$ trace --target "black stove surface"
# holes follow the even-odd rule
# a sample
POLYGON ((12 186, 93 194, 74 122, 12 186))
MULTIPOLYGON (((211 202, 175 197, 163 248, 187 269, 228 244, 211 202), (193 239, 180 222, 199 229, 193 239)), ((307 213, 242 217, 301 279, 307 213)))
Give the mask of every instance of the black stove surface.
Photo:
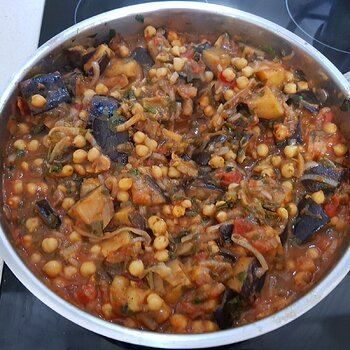
MULTIPOLYGON (((72 349, 97 350, 148 349, 112 340, 89 331, 67 320, 50 309, 28 291, 5 265, 0 292, 0 350, 51 350, 72 349)), ((202 1, 202 2, 222 4, 240 9, 269 19, 292 31, 314 45, 333 62, 343 72, 350 71, 350 42, 345 34, 350 20, 350 0, 224 0, 212 1, 202 1)), ((338 287, 327 297, 309 312, 284 327, 254 339, 220 348, 226 350, 236 349, 255 350, 275 349, 292 350, 329 350, 348 350, 350 342, 349 326, 350 322, 350 274, 348 274, 338 287)), ((99 13, 123 6, 150 1, 140 0, 46 0, 40 38, 40 45, 59 32, 75 23, 99 13)))

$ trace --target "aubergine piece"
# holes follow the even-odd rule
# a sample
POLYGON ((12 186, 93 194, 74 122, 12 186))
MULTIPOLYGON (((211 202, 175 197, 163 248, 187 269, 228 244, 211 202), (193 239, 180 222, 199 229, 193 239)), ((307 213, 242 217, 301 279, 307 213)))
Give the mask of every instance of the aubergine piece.
POLYGON ((220 306, 214 311, 214 316, 220 329, 224 329, 231 328, 239 318, 244 307, 254 302, 255 299, 262 289, 265 279, 266 274, 260 277, 257 276, 257 271, 260 266, 256 259, 252 257, 240 257, 234 266, 234 277, 227 282, 228 287, 225 291, 220 306))
POLYGON ((248 303, 252 303, 264 285, 265 275, 258 277, 258 269, 260 268, 260 264, 258 262, 255 257, 241 256, 237 261, 233 268, 233 277, 227 281, 227 286, 239 295, 242 300, 248 303))
POLYGON ((147 222, 146 218, 137 211, 132 211, 128 214, 128 218, 131 224, 136 227, 140 229, 145 230, 147 229, 147 222))
POLYGON ((220 329, 226 329, 231 328, 234 324, 239 318, 242 311, 242 303, 239 296, 231 290, 232 289, 227 288, 224 293, 220 306, 214 311, 214 317, 220 329))
POLYGON ((171 203, 171 199, 170 198, 159 186, 151 176, 147 175, 145 177, 147 183, 152 189, 160 194, 164 199, 166 203, 171 203))
POLYGON ((134 51, 132 52, 131 57, 135 59, 144 69, 150 69, 154 64, 154 62, 150 54, 149 54, 147 49, 142 47, 136 47, 134 51))
POLYGON ((207 166, 211 157, 211 153, 210 149, 214 147, 218 143, 223 143, 227 140, 227 136, 225 135, 216 135, 218 136, 214 136, 205 144, 204 148, 204 150, 202 146, 202 150, 197 150, 193 152, 192 156, 192 160, 193 160, 198 164, 202 166, 207 166))
POLYGON ((33 116, 52 109, 56 107, 60 104, 64 102, 70 103, 71 99, 69 92, 60 73, 58 71, 53 73, 45 74, 41 74, 33 77, 20 83, 20 90, 28 105, 33 116), (34 107, 31 103, 32 96, 36 94, 40 94, 46 99, 47 103, 43 107, 39 108, 34 107))
POLYGON ((330 222, 330 219, 323 210, 322 207, 315 202, 310 198, 303 198, 298 205, 298 216, 295 221, 294 226, 292 230, 293 233, 300 241, 302 243, 309 239, 313 235, 320 230, 330 222))
POLYGON ((100 75, 104 71, 108 64, 113 54, 112 50, 105 44, 101 44, 93 51, 89 53, 82 57, 83 62, 86 62, 83 67, 84 71, 89 75, 94 75, 93 62, 97 62, 99 65, 100 71, 100 75))
POLYGON ((211 153, 207 151, 203 151, 201 152, 194 152, 192 156, 192 160, 196 162, 199 165, 203 166, 207 166, 211 158, 211 153))
POLYGON ((54 212, 48 201, 46 199, 42 199, 36 202, 36 209, 40 217, 47 226, 52 229, 57 229, 61 224, 61 220, 58 215, 54 212))
POLYGON ((330 163, 328 165, 333 165, 335 166, 330 167, 325 164, 317 163, 313 166, 306 169, 301 179, 302 183, 306 189, 312 192, 316 192, 322 190, 329 194, 335 191, 340 185, 342 180, 345 173, 345 169, 339 166, 336 166, 334 164, 330 163))
POLYGON ((204 200, 208 198, 209 197, 217 198, 223 195, 224 191, 221 187, 217 186, 216 184, 209 180, 201 179, 195 179, 194 181, 190 182, 186 190, 186 195, 189 196, 193 196, 200 200, 204 200))
POLYGON ((212 45, 210 42, 205 42, 201 44, 195 46, 195 51, 196 53, 200 53, 201 54, 204 50, 209 48, 213 46, 212 45))
POLYGON ((293 144, 295 143, 298 144, 303 144, 304 142, 304 140, 302 134, 300 123, 298 122, 293 134, 290 140, 292 145, 293 144))
POLYGON ((69 92, 71 96, 76 96, 77 94, 77 84, 78 80, 83 79, 83 76, 80 70, 79 69, 75 69, 75 70, 64 75, 63 76, 64 81, 69 92))
POLYGON ((114 162, 124 165, 128 163, 128 154, 121 152, 117 152, 116 148, 118 145, 126 143, 129 139, 129 135, 127 131, 123 132, 116 132, 114 127, 126 121, 125 119, 115 113, 119 107, 119 103, 115 98, 95 95, 92 100, 92 105, 90 111, 90 120, 92 124, 93 136, 102 149, 103 153, 107 155, 114 162))
POLYGON ((312 91, 308 90, 306 90, 292 95, 288 100, 287 103, 293 105, 298 108, 304 108, 310 112, 314 114, 318 112, 319 110, 319 104, 320 104, 316 96, 312 91))
POLYGON ((222 245, 232 243, 231 237, 233 230, 233 224, 223 224, 225 225, 221 225, 219 229, 220 235, 220 241, 222 245))

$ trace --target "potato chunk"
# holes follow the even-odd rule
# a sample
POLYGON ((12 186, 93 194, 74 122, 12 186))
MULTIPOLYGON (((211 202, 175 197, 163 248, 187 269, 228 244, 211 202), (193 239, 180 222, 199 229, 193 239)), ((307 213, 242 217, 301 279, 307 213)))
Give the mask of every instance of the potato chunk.
POLYGON ((262 67, 262 69, 261 69, 256 72, 256 76, 261 80, 264 81, 266 86, 268 86, 281 87, 284 82, 285 78, 285 72, 284 68, 280 67, 262 67))
POLYGON ((259 118, 264 119, 276 119, 282 117, 284 114, 284 109, 281 103, 269 87, 265 87, 262 96, 252 99, 249 103, 249 108, 257 114, 259 118))
POLYGON ((218 65, 220 64, 222 68, 223 69, 224 69, 229 66, 230 62, 230 56, 227 51, 221 48, 217 47, 211 47, 209 48, 204 50, 202 56, 204 62, 209 68, 211 70, 216 74, 218 74, 218 65))
POLYGON ((124 74, 126 77, 136 79, 142 79, 143 77, 143 72, 141 67, 137 62, 136 60, 128 58, 126 59, 113 58, 110 63, 105 72, 105 76, 109 78, 124 74))
MULTIPOLYGON (((98 222, 102 229, 106 227, 114 215, 114 211, 113 202, 106 187, 100 186, 94 190, 90 192, 84 197, 77 202, 69 211, 68 213, 72 218, 76 220, 76 226, 85 227, 83 226, 94 227, 98 222)), ((101 234, 103 232, 97 232, 101 234)))

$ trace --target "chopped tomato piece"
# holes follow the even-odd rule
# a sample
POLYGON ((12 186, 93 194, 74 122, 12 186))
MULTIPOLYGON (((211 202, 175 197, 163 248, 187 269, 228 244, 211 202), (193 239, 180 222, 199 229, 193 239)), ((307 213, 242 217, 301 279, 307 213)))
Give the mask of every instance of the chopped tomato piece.
POLYGON ((339 205, 339 199, 336 197, 332 197, 331 201, 329 203, 325 204, 324 209, 325 213, 331 218, 335 216, 336 216, 339 205))
POLYGON ((85 284, 79 287, 76 292, 76 297, 79 302, 84 305, 85 305, 92 301, 96 299, 97 295, 97 293, 96 289, 94 285, 90 283, 86 284, 85 284))
POLYGON ((243 178, 243 174, 238 171, 233 171, 231 172, 221 172, 216 174, 217 177, 220 178, 225 185, 228 185, 232 183, 240 183, 240 182, 243 178))
POLYGON ((245 219, 240 218, 236 218, 234 222, 234 227, 233 232, 236 234, 242 235, 253 230, 255 227, 255 225, 250 223, 245 219))

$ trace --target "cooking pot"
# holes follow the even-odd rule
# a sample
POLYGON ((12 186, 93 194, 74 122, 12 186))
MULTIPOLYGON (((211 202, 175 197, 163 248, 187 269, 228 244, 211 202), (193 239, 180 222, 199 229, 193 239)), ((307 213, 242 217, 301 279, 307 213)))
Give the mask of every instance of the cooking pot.
MULTIPOLYGON (((146 25, 151 24, 156 27, 165 26, 181 32, 196 32, 210 36, 217 36, 225 31, 246 43, 263 49, 267 47, 278 55, 285 56, 286 63, 303 70, 309 78, 313 80, 318 88, 318 92, 327 105, 340 106, 350 93, 349 83, 331 62, 309 44, 283 28, 262 18, 234 9, 217 5, 194 2, 163 2, 150 3, 127 7, 104 13, 84 21, 60 33, 38 49, 23 68, 14 76, 0 99, 0 146, 2 150, 9 136, 5 127, 7 119, 15 110, 15 103, 19 82, 38 73, 52 72, 64 64, 62 49, 82 43, 89 37, 93 37, 97 42, 107 40, 110 28, 127 38, 141 33, 146 25)), ((175 334, 163 334, 126 328, 100 319, 70 304, 51 291, 26 265, 16 251, 11 242, 11 237, 5 217, 1 212, 0 217, 0 254, 17 277, 33 294, 58 313, 83 327, 100 334, 114 339, 139 345, 167 348, 199 348, 217 346, 241 341, 264 334, 286 324, 309 310, 333 290, 349 271, 350 259, 349 234, 338 251, 333 265, 320 281, 302 297, 286 308, 268 317, 250 324, 227 330, 204 334, 183 335, 175 334)), ((349 112, 340 112, 337 121, 345 137, 350 137, 349 112)))

